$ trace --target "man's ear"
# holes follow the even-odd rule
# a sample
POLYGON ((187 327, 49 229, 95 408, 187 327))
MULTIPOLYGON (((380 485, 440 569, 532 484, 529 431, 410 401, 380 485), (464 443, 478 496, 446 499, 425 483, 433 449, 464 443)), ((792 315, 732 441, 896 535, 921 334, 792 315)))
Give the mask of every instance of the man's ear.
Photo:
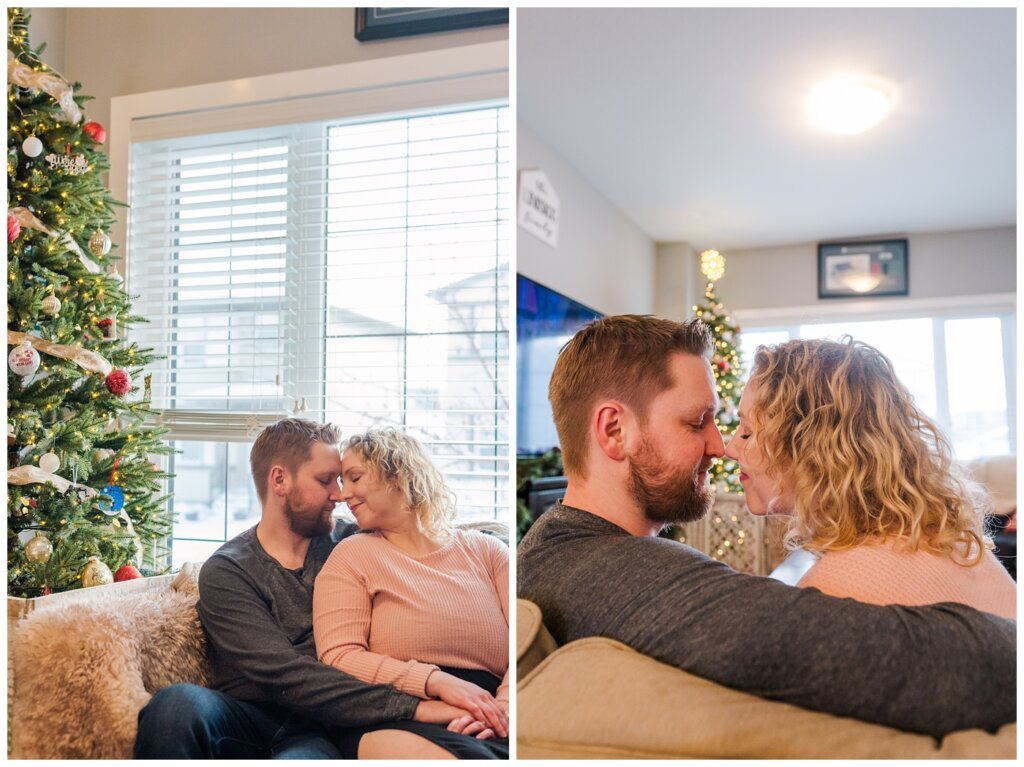
POLYGON ((284 497, 289 489, 290 483, 290 475, 286 468, 280 465, 272 465, 268 473, 268 487, 270 492, 279 497, 284 497))
POLYGON ((622 461, 627 457, 626 446, 628 433, 632 417, 631 412, 620 402, 610 400, 601 403, 595 411, 593 424, 596 443, 599 449, 609 458, 615 461, 622 461))

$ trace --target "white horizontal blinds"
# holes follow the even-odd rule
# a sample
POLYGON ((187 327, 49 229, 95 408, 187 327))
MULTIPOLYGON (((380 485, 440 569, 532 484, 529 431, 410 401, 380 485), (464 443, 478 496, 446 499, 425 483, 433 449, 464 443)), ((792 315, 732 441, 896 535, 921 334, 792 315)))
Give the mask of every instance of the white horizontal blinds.
MULTIPOLYGON (((245 412, 250 413, 285 413, 288 373, 295 368, 289 328, 294 316, 296 270, 288 257, 291 216, 290 154, 295 130, 277 128, 135 144, 132 151, 129 289, 140 297, 134 308, 151 323, 137 327, 135 338, 142 346, 151 346, 166 359, 152 367, 154 406, 168 410, 164 417, 173 429, 175 411, 182 411, 182 427, 195 434, 195 413, 245 412)), ((248 421, 229 421, 223 426, 236 427, 248 421)))
MULTIPOLYGON (((491 518, 508 508, 508 329, 507 325, 511 173, 506 106, 329 127, 326 190, 326 302, 325 375, 326 417, 350 434, 376 424, 400 427, 423 441, 457 493, 461 518, 491 518)), ((319 275, 312 269, 305 276, 316 280, 319 275)))
POLYGON ((254 414, 270 421, 292 412, 337 423, 347 435, 374 425, 395 425, 421 438, 457 493, 461 518, 492 518, 508 509, 508 287, 511 180, 508 108, 491 105, 334 121, 135 143, 132 154, 129 280, 139 314, 153 321, 137 330, 135 338, 168 358, 154 369, 154 401, 174 436, 183 439, 248 439, 254 414))

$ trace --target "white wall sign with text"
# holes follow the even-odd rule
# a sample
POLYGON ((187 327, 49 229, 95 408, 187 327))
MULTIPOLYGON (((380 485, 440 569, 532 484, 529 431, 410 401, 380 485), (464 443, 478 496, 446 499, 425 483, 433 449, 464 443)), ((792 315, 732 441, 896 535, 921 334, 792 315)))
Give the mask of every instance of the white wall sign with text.
POLYGON ((538 169, 528 169, 519 171, 518 225, 553 247, 557 247, 560 207, 559 198, 543 171, 538 169))

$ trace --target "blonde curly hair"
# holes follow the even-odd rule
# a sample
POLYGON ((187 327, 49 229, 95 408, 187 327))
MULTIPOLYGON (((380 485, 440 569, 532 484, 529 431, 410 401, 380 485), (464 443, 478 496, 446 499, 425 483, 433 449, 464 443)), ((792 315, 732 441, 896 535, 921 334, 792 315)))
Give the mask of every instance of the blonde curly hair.
POLYGON ((445 539, 451 536, 456 512, 456 500, 439 469, 432 463, 423 446, 418 440, 391 427, 370 430, 351 437, 342 443, 342 452, 353 450, 386 482, 400 490, 406 502, 419 519, 425 531, 434 538, 445 539))
POLYGON ((753 419, 770 473, 794 498, 794 512, 785 541, 791 549, 799 545, 814 551, 845 550, 873 539, 895 538, 902 548, 950 555, 961 564, 976 565, 991 542, 984 534, 984 521, 992 502, 979 485, 967 479, 952 458, 951 446, 937 426, 916 407, 908 390, 900 383, 889 360, 879 350, 846 336, 839 342, 824 340, 796 340, 757 349, 748 386, 754 384, 756 395, 748 419, 753 419))

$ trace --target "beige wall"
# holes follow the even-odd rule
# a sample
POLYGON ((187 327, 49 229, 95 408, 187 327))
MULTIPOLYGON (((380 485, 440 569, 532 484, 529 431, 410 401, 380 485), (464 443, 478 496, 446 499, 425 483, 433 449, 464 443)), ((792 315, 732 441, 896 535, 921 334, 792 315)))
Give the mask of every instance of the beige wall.
MULTIPOLYGON (((911 234, 907 236, 909 252, 909 299, 928 299, 1016 292, 1016 227, 1003 227, 994 229, 911 234)), ((836 300, 819 300, 817 296, 817 243, 803 243, 788 246, 726 251, 726 275, 716 284, 719 299, 733 311, 822 305, 835 306, 836 300)), ((690 277, 699 284, 703 282, 697 259, 690 277)), ((904 298, 885 298, 886 304, 897 305, 904 298)))
POLYGON ((45 15, 46 34, 60 34, 59 16, 64 15, 63 68, 52 65, 73 81, 82 82, 82 92, 96 98, 86 106, 88 118, 108 126, 111 97, 176 87, 265 75, 507 39, 508 25, 361 43, 354 38, 354 8, 51 8, 33 10, 32 41, 36 42, 36 22, 45 15))
POLYGON ((639 228, 597 190, 521 119, 517 125, 517 164, 519 169, 538 168, 544 171, 560 199, 560 224, 558 245, 554 248, 522 229, 517 230, 517 271, 604 314, 653 313, 656 263, 655 245, 639 228))

